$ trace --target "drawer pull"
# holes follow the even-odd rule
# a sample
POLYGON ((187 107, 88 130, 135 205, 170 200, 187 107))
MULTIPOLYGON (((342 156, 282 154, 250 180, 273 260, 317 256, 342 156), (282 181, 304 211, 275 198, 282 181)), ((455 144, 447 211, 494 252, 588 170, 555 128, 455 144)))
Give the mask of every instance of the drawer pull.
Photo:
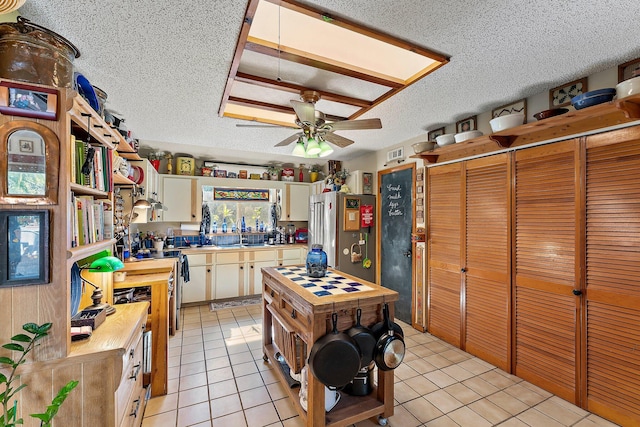
POLYGON ((270 294, 272 298, 273 296, 274 298, 274 293, 275 295, 274 290, 271 290, 270 294))
POLYGON ((135 371, 132 370, 132 373, 129 379, 136 379, 141 369, 141 363, 137 363, 139 364, 134 365, 135 371))
POLYGON ((135 404, 135 408, 133 410, 130 414, 130 416, 132 416, 137 419, 137 415, 140 407, 140 399, 137 399, 132 402, 133 403, 135 404))
POLYGON ((297 316, 297 314, 295 309, 292 309, 291 316, 294 320, 297 316))
POLYGON ((134 349, 130 349, 129 356, 132 359, 134 356, 134 349))

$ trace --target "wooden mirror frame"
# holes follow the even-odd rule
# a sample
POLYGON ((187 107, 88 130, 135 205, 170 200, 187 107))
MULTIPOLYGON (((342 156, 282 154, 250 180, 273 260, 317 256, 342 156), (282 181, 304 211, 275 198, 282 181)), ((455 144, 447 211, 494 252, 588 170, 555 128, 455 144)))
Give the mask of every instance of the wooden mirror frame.
POLYGON ((16 205, 20 204, 37 205, 54 205, 58 203, 58 184, 60 165, 60 142, 55 132, 45 126, 34 121, 26 120, 14 120, 0 125, 0 170, 3 176, 0 180, 0 205, 16 205), (34 132, 38 134, 43 138, 46 148, 45 156, 46 174, 45 195, 20 195, 8 194, 8 140, 11 134, 21 130, 26 130, 34 132))

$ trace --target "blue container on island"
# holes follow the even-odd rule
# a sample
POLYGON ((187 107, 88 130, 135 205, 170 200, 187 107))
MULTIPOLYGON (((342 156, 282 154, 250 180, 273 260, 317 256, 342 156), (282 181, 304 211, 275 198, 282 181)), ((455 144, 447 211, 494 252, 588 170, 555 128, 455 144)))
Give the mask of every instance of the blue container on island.
POLYGON ((322 244, 313 244, 310 252, 309 250, 306 260, 306 269, 307 273, 310 277, 317 278, 321 278, 326 275, 327 267, 327 254, 323 250, 322 244))

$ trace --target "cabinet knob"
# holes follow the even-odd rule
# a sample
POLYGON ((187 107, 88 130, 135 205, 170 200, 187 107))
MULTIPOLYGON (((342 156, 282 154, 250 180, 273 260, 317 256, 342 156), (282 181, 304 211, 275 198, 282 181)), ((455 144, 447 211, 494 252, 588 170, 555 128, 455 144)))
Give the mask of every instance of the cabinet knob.
POLYGON ((243 270, 243 266, 240 266, 240 269, 243 270))
POLYGON ((253 269, 254 267, 254 265, 251 265, 250 268, 253 269))
POLYGON ((461 272, 464 273, 467 271, 466 268, 461 268, 461 272))
POLYGON ((575 296, 579 296, 582 295, 582 291, 578 289, 573 289, 572 291, 575 296))
POLYGON ((207 272, 210 273, 211 271, 211 269, 207 269, 207 272))

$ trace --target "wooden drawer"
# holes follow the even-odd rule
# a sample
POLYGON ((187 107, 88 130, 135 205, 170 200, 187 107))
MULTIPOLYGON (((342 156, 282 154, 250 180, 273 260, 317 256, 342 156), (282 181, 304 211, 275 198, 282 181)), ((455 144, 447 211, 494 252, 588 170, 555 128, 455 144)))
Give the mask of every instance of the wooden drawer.
POLYGON ((221 263, 237 263, 241 262, 241 257, 240 252, 232 251, 228 251, 230 252, 225 252, 217 253, 216 256, 216 262, 220 264, 221 263))
POLYGON ((271 282, 267 280, 263 284, 263 295, 266 301, 267 301, 275 306, 279 306, 280 298, 280 294, 279 290, 274 287, 271 282))
POLYGON ((258 250, 260 251, 255 251, 252 253, 253 255, 252 259, 255 261, 274 261, 274 266, 275 264, 275 251, 269 250, 258 250))
MULTIPOLYGON (((116 420, 118 420, 120 425, 130 425, 128 424, 122 424, 129 415, 132 401, 135 400, 135 396, 139 395, 143 385, 143 346, 142 333, 140 333, 134 345, 130 347, 126 354, 123 357, 123 373, 120 384, 116 392, 116 420)), ((143 405, 142 401, 139 405, 143 405)))
POLYGON ((297 323, 299 328, 303 331, 311 331, 311 317, 303 305, 293 298, 289 294, 283 293, 280 297, 279 311, 283 314, 291 318, 293 322, 297 323))
POLYGON ((189 265, 206 265, 207 263, 207 254, 189 254, 188 257, 189 265))
POLYGON ((301 250, 300 248, 297 248, 293 249, 280 249, 281 253, 280 259, 284 260, 288 260, 299 261, 301 258, 301 250))
POLYGON ((121 422, 120 427, 140 427, 142 424, 146 398, 146 389, 140 387, 135 389, 127 406, 127 409, 121 422))

